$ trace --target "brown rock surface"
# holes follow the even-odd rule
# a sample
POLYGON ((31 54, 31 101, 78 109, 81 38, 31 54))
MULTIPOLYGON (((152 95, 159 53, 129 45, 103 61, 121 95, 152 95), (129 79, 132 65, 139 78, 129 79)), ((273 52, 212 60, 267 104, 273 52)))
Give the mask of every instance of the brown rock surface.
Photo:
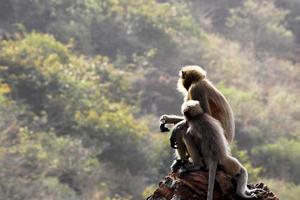
MULTIPOLYGON (((164 178, 164 179, 160 181, 159 186, 151 196, 146 199, 149 200, 206 200, 208 180, 208 173, 205 171, 197 171, 195 172, 191 172, 184 175, 180 175, 177 173, 171 173, 164 178)), ((237 200, 242 199, 235 196, 235 190, 236 186, 234 182, 231 177, 227 175, 221 170, 217 172, 216 179, 214 194, 214 200, 237 200)), ((250 184, 247 186, 251 189, 256 188, 260 188, 264 190, 256 194, 258 196, 257 200, 279 200, 279 198, 274 195, 264 183, 257 184, 250 184)))

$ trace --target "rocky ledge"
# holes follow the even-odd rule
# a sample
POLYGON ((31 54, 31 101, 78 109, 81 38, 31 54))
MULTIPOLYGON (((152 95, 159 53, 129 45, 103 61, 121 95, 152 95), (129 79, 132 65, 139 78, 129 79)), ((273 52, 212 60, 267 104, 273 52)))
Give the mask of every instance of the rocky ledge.
MULTIPOLYGON (((190 172, 186 174, 181 175, 177 173, 171 173, 161 180, 158 187, 152 195, 147 198, 147 200, 206 200, 208 181, 208 175, 207 171, 197 171, 195 172, 190 172)), ((216 179, 214 194, 214 200, 239 200, 242 199, 235 196, 235 191, 236 185, 232 178, 220 170, 217 172, 216 179)), ((280 200, 275 194, 273 194, 270 190, 264 183, 259 183, 255 184, 248 184, 249 189, 258 188, 263 190, 257 193, 257 200, 280 200)))

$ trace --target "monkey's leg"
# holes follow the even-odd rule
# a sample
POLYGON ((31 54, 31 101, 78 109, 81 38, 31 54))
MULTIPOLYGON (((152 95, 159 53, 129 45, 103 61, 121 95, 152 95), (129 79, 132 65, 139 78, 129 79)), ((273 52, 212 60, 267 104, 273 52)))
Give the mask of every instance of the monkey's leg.
POLYGON ((250 199, 257 198, 257 196, 254 192, 260 191, 255 189, 253 190, 249 190, 247 186, 248 179, 248 175, 247 171, 240 163, 237 159, 231 156, 227 156, 227 158, 223 159, 221 162, 222 166, 223 165, 226 172, 231 175, 236 179, 237 183, 236 195, 246 199, 250 199))
POLYGON ((183 140, 187 149, 187 151, 195 166, 196 165, 200 167, 202 167, 204 166, 203 159, 201 156, 199 149, 193 140, 192 136, 188 134, 187 135, 186 132, 183 135, 183 140))
POLYGON ((174 141, 176 142, 176 146, 175 153, 176 159, 171 166, 172 173, 176 171, 182 166, 186 163, 188 162, 188 156, 186 147, 183 141, 183 136, 186 132, 187 130, 187 126, 186 121, 182 121, 178 123, 177 123, 173 129, 172 134, 170 139, 171 143, 171 147, 172 145, 172 140, 174 143, 174 141))

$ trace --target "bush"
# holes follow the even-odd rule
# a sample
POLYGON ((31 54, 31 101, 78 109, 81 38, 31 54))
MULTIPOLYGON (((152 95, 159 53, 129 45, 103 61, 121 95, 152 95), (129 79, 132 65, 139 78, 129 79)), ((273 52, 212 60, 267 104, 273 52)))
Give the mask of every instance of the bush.
POLYGON ((290 140, 285 138, 281 138, 272 144, 267 144, 254 148, 252 153, 254 154, 255 158, 255 165, 263 166, 265 170, 263 174, 268 177, 272 177, 276 178, 279 177, 283 178, 288 181, 292 181, 298 185, 300 178, 300 168, 299 170, 300 162, 300 142, 296 140, 290 140))

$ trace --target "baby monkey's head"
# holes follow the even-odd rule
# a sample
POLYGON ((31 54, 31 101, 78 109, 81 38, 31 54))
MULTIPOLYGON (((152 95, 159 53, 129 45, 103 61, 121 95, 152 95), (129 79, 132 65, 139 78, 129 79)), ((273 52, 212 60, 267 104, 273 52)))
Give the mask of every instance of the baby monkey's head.
POLYGON ((194 117, 198 115, 203 114, 203 110, 201 106, 199 101, 193 100, 189 100, 185 102, 182 105, 181 110, 183 115, 187 118, 189 118, 194 117))

